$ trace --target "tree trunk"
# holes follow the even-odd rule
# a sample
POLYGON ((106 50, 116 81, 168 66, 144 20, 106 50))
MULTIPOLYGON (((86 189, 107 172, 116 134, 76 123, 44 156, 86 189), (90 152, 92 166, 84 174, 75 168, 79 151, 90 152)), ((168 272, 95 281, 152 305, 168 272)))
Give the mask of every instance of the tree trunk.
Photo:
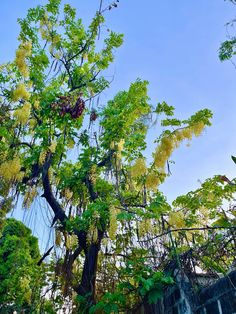
POLYGON ((100 241, 97 242, 99 243, 92 243, 89 247, 85 255, 85 260, 83 269, 81 282, 79 286, 76 288, 76 292, 81 296, 85 297, 87 305, 85 310, 90 308, 95 302, 95 287, 96 277, 97 267, 98 255, 100 248, 100 241))

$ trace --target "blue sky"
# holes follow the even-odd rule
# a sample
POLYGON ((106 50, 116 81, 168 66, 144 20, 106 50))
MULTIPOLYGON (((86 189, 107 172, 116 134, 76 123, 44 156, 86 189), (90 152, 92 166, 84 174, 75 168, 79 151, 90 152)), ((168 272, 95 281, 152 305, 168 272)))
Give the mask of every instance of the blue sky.
MULTIPOLYGON (((119 90, 128 88, 129 84, 138 77, 149 80, 150 84, 149 94, 153 104, 164 100, 171 105, 176 106, 176 114, 180 117, 187 117, 199 109, 207 107, 213 110, 214 114, 213 126, 207 129, 201 137, 194 140, 189 148, 184 145, 175 152, 172 159, 176 162, 172 167, 172 175, 161 188, 170 200, 199 186, 199 181, 216 174, 225 174, 230 178, 236 177, 236 168, 230 158, 232 154, 236 154, 236 125, 235 121, 236 113, 236 95, 235 91, 236 71, 230 62, 221 63, 218 58, 218 51, 220 44, 226 37, 226 30, 224 25, 235 16, 235 6, 226 1, 220 0, 177 1, 171 0, 147 0, 147 2, 130 0, 120 0, 118 8, 107 13, 107 27, 114 30, 125 34, 124 45, 117 51, 115 64, 109 70, 110 74, 115 76, 111 89, 103 94, 104 99, 109 99, 119 90)), ((1 25, 0 30, 1 43, 0 62, 6 61, 14 57, 14 51, 17 45, 17 36, 19 29, 16 21, 18 17, 23 17, 29 7, 47 2, 39 0, 10 0, 1 2, 0 21, 1 25)), ((67 0, 76 7, 87 23, 98 5, 98 0, 67 0)), ((160 131, 153 129, 151 138, 157 137, 160 131)))

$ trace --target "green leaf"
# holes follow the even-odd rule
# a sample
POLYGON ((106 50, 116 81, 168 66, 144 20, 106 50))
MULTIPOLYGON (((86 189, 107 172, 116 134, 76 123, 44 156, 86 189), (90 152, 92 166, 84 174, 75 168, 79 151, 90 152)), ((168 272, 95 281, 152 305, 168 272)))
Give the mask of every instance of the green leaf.
POLYGON ((117 215, 117 219, 121 221, 123 220, 127 221, 131 220, 134 216, 134 214, 126 212, 122 212, 117 215))
POLYGON ((167 284, 174 284, 174 279, 170 276, 164 276, 162 279, 162 283, 167 284))
POLYGON ((227 227, 226 228, 230 226, 231 225, 229 221, 224 217, 222 217, 220 218, 213 223, 213 226, 227 227))

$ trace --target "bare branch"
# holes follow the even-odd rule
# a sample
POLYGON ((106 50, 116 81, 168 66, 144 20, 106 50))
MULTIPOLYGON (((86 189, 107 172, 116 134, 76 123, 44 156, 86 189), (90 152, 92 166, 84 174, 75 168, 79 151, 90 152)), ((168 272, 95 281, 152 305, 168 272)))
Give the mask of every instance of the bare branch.
POLYGON ((154 240, 161 237, 172 233, 173 232, 190 231, 210 230, 223 229, 227 229, 227 230, 231 229, 236 230, 236 226, 231 226, 227 227, 223 226, 215 226, 211 227, 209 226, 205 226, 207 227, 202 227, 186 228, 182 228, 170 229, 152 238, 150 238, 146 240, 140 240, 137 242, 147 242, 153 240, 154 240))
POLYGON ((45 258, 49 255, 52 250, 54 246, 54 245, 48 249, 41 258, 38 262, 37 265, 40 266, 45 258))

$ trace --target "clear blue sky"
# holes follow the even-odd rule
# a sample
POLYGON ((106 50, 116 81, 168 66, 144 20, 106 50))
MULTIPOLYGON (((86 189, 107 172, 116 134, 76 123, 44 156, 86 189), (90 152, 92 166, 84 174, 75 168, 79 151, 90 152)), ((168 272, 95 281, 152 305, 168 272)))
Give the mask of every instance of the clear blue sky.
MULTIPOLYGON (((236 168, 230 158, 232 154, 236 154, 236 88, 236 71, 230 62, 221 63, 218 58, 218 51, 220 44, 226 37, 225 23, 234 18, 236 6, 222 0, 175 1, 171 0, 149 0, 145 1, 120 0, 119 7, 107 14, 107 27, 125 34, 125 40, 124 44, 117 53, 115 63, 110 70, 110 74, 115 74, 115 78, 111 89, 104 94, 104 98, 108 98, 121 89, 126 89, 132 81, 139 77, 150 81, 150 96, 154 104, 163 100, 176 107, 176 113, 181 117, 187 117, 199 109, 207 107, 213 110, 214 114, 213 126, 207 130, 201 137, 193 141, 190 147, 183 147, 177 150, 172 159, 176 162, 172 169, 173 174, 161 188, 166 194, 170 200, 179 195, 199 186, 198 179, 202 180, 216 174, 225 174, 230 178, 236 177, 236 168)), ((47 1, 33 0, 1 0, 0 21, 1 25, 0 30, 1 43, 0 62, 5 61, 14 56, 14 50, 18 44, 16 40, 19 29, 16 20, 18 16, 23 17, 29 7, 38 4, 42 4, 47 1)), ((67 0, 77 8, 83 18, 87 21, 99 4, 97 0, 67 0)), ((158 130, 153 131, 153 137, 158 135, 158 130)))

